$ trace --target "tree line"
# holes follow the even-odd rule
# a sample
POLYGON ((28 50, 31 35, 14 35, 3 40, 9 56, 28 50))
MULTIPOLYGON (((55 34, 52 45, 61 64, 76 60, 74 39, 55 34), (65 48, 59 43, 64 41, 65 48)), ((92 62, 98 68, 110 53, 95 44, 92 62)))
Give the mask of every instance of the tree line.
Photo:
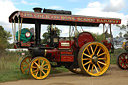
POLYGON ((8 32, 5 30, 4 29, 1 25, 0 28, 0 53, 5 51, 5 49, 10 47, 9 39, 10 40, 11 40, 11 36, 12 36, 10 32, 8 32))

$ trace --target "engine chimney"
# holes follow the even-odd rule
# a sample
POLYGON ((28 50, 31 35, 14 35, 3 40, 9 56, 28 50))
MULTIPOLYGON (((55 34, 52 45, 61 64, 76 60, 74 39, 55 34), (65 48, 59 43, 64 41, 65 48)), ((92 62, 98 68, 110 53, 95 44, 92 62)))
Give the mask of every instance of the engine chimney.
POLYGON ((42 9, 43 8, 36 7, 32 9, 35 11, 33 12, 37 12, 41 13, 42 9))
MULTIPOLYGON (((39 20, 35 20, 35 30, 36 36, 35 34, 36 40, 35 44, 36 42, 36 45, 40 45, 41 38, 40 37, 41 29, 41 25, 39 20)), ((35 11, 33 12, 36 12, 41 13, 42 9, 43 8, 36 7, 32 9, 35 11)))

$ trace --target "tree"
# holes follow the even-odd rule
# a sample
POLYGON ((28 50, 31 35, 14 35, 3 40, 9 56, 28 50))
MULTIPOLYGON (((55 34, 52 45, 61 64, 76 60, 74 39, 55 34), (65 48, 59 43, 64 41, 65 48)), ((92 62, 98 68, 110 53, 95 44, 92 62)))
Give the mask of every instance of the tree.
POLYGON ((128 31, 126 31, 126 33, 122 36, 124 37, 128 37, 128 31))
POLYGON ((103 39, 103 34, 93 33, 91 31, 91 34, 95 37, 96 41, 101 42, 103 39))
POLYGON ((123 33, 121 31, 119 34, 119 37, 122 37, 123 33))
POLYGON ((12 35, 11 36, 10 32, 8 32, 5 30, 4 29, 1 25, 0 27, 0 52, 3 52, 9 45, 8 39, 9 40, 10 40, 12 35))
MULTIPOLYGON (((49 38, 50 34, 50 25, 48 25, 47 28, 47 32, 46 32, 41 36, 45 39, 42 40, 43 43, 47 43, 47 39, 49 38)), ((55 27, 57 35, 60 36, 60 33, 63 32, 59 29, 57 28, 59 27, 55 27)))
MULTIPOLYGON (((124 25, 119 26, 121 25, 115 25, 121 29, 119 30, 122 30, 126 32, 123 36, 124 37, 128 37, 128 29, 127 31, 128 27, 127 29, 128 25, 126 25, 122 24, 124 25)), ((120 34, 119 33, 119 35, 120 35, 120 34)))

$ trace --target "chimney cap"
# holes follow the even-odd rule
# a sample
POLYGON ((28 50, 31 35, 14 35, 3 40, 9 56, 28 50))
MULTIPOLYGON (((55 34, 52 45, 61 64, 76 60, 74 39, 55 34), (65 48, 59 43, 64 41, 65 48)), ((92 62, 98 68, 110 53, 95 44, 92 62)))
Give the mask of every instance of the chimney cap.
POLYGON ((34 7, 36 8, 33 8, 34 12, 40 12, 41 14, 42 8, 38 7, 34 7))

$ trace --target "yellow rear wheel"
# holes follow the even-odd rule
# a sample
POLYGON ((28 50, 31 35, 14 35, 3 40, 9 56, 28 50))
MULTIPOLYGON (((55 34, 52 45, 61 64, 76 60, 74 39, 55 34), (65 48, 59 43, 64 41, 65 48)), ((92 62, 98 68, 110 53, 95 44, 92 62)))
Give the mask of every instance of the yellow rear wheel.
POLYGON ((79 66, 81 69, 83 73, 93 76, 98 76, 102 75, 108 70, 110 63, 110 57, 108 49, 102 44, 97 42, 90 42, 92 43, 88 43, 83 46, 82 47, 79 52, 78 57, 78 62, 79 66))
POLYGON ((49 74, 51 70, 51 66, 49 60, 45 59, 47 58, 41 57, 37 57, 35 58, 31 61, 29 71, 30 69, 30 74, 36 79, 42 79, 46 78, 49 74))
POLYGON ((24 74, 29 74, 29 65, 31 61, 32 57, 31 56, 27 56, 21 61, 20 66, 20 71, 24 74))

